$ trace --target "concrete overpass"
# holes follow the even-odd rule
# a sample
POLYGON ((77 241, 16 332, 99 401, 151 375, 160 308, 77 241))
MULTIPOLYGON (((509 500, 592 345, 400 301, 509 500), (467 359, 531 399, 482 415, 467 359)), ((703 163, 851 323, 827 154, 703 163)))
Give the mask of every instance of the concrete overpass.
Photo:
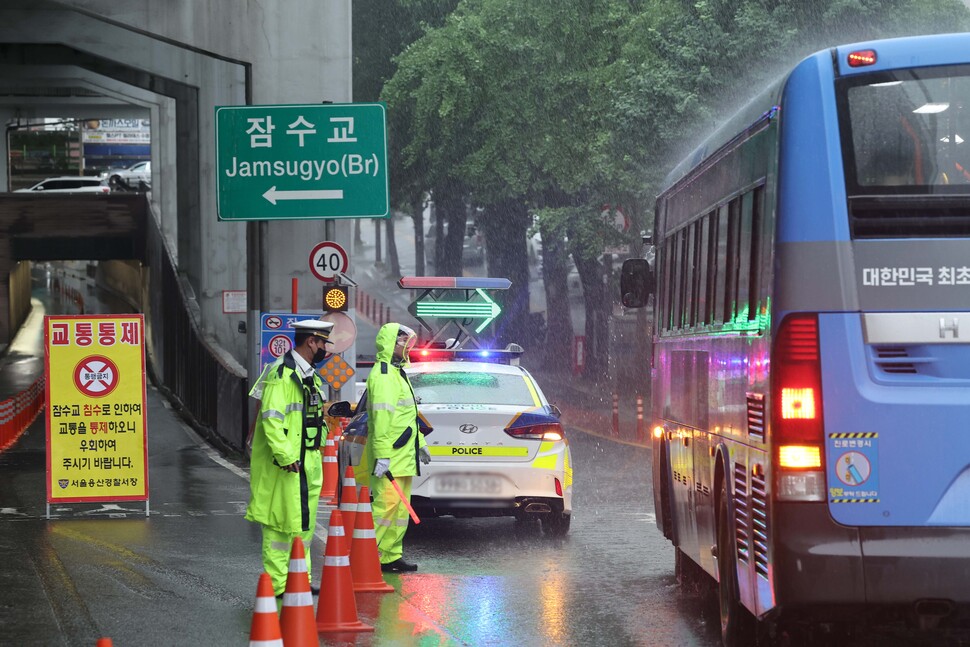
MULTIPOLYGON (((144 196, 112 196, 107 200, 31 196, 0 199, 0 343, 10 337, 10 327, 2 314, 23 298, 16 261, 63 257, 118 260, 104 265, 104 280, 150 312, 161 278, 152 260, 165 256, 172 261, 177 290, 194 333, 225 374, 244 383, 258 350, 258 316, 261 311, 291 310, 291 278, 299 279, 299 309, 320 310, 320 288, 310 273, 306 258, 314 243, 327 239, 350 244, 350 221, 219 222, 216 215, 214 111, 221 105, 351 102, 351 0, 5 0, 0 9, 0 121, 9 126, 27 118, 140 118, 151 120, 153 190, 144 196), (247 314, 223 314, 223 290, 247 290, 247 314), (150 230, 157 230, 162 251, 150 251, 150 230), (59 211, 74 216, 69 228, 55 215, 59 211)), ((8 190, 7 140, 0 141, 0 192, 8 190)), ((159 354, 159 375, 168 370, 159 354)))

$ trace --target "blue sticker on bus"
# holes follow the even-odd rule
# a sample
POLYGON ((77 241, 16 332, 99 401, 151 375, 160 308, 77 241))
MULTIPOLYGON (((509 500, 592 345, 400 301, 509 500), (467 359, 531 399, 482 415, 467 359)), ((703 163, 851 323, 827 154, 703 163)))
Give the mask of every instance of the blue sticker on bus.
POLYGON ((878 432, 844 432, 842 433, 829 433, 827 446, 829 495, 830 504, 862 504, 879 502, 878 457, 878 432))

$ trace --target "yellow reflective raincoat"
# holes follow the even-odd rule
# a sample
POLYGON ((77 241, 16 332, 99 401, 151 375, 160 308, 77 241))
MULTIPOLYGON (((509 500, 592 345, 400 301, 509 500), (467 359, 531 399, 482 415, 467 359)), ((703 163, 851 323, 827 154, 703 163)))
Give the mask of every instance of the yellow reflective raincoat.
POLYGON ((396 477, 413 476, 419 474, 418 449, 427 445, 423 434, 419 432, 417 407, 411 387, 403 367, 395 366, 392 361, 400 325, 395 323, 387 323, 379 330, 376 340, 376 360, 367 380, 368 433, 364 453, 360 463, 361 469, 366 475, 372 475, 376 458, 390 458, 390 472, 396 477))
MULTIPOLYGON (((301 378, 291 351, 265 373, 264 378, 254 388, 262 388, 261 405, 253 438, 250 470, 251 496, 245 516, 247 520, 259 523, 263 528, 263 556, 264 566, 273 579, 277 595, 283 592, 288 571, 288 560, 293 539, 301 536, 308 549, 315 527, 319 496, 322 485, 322 461, 320 445, 326 442, 327 430, 323 415, 323 382, 317 373, 306 379, 301 378), (285 471, 281 468, 298 461, 301 468, 296 472, 285 471)), ((309 549, 306 556, 308 568, 310 564, 309 549)))
POLYGON ((428 445, 419 429, 417 407, 411 386, 403 367, 392 363, 396 343, 401 326, 395 323, 388 323, 381 327, 376 338, 376 361, 367 379, 368 434, 364 452, 356 472, 358 483, 369 481, 373 499, 372 511, 374 518, 375 532, 381 564, 388 564, 401 558, 403 539, 408 524, 409 514, 396 490, 391 486, 387 477, 377 478, 373 476, 375 461, 380 458, 390 459, 389 471, 395 478, 405 498, 409 500, 413 475, 420 474, 418 450, 428 445))

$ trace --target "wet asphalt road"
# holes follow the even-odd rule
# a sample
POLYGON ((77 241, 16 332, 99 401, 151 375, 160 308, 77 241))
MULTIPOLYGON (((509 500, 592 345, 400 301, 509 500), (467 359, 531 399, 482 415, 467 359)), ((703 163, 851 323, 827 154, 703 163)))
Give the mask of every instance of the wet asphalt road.
MULTIPOLYGON (((249 494, 245 465, 221 457, 201 442, 150 385, 148 391, 151 516, 145 517, 143 503, 56 505, 50 522, 45 519, 45 437, 43 415, 15 447, 0 458, 0 645, 93 645, 99 636, 112 636, 115 645, 247 645, 257 577, 260 571, 258 528, 241 518, 249 494)), ((705 647, 718 645, 716 612, 709 599, 681 595, 673 577, 673 551, 654 526, 648 450, 598 437, 572 427, 566 426, 575 462, 574 513, 570 534, 562 540, 546 538, 535 526, 518 526, 510 519, 428 519, 408 531, 404 554, 421 565, 418 573, 386 576, 396 593, 357 595, 360 619, 376 626, 375 633, 322 637, 321 644, 392 645, 676 645, 705 647)), ((40 323, 34 320, 36 337, 12 346, 0 371, 0 386, 6 394, 43 365, 30 357, 40 346, 40 323)), ((319 582, 329 506, 321 506, 314 550, 314 580, 319 582)), ((53 312, 61 306, 40 288, 35 294, 53 312)), ((88 297, 87 311, 109 308, 93 304, 94 293, 81 286, 88 297)))

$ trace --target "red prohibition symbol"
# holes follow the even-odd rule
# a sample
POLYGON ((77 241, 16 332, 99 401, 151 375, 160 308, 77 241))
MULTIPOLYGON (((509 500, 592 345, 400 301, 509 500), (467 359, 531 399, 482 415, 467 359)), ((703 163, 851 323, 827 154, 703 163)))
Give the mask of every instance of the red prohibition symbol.
POLYGON ((120 378, 119 372, 114 362, 105 356, 91 356, 81 360, 76 366, 73 373, 74 384, 82 394, 91 397, 102 397, 111 393, 116 387, 120 378))

